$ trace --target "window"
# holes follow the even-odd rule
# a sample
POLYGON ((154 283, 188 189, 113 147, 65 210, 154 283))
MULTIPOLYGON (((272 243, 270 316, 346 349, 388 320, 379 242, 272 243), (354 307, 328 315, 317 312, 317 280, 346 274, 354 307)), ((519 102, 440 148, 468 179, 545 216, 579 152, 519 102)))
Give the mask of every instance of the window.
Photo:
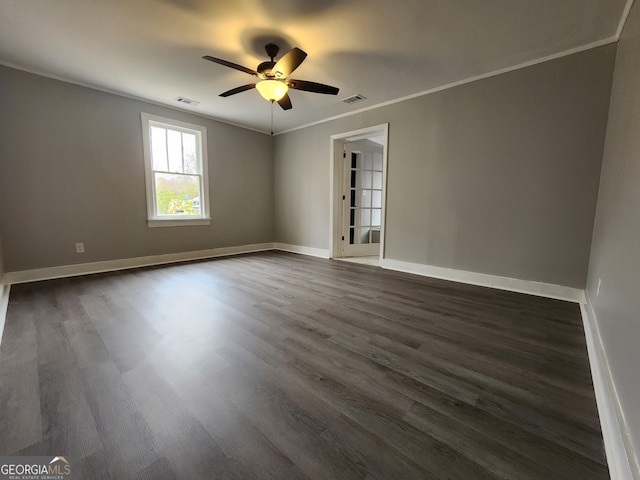
POLYGON ((206 128, 204 127, 142 113, 142 124, 144 148, 148 222, 149 227, 188 225, 206 225, 210 224, 207 167, 206 128))

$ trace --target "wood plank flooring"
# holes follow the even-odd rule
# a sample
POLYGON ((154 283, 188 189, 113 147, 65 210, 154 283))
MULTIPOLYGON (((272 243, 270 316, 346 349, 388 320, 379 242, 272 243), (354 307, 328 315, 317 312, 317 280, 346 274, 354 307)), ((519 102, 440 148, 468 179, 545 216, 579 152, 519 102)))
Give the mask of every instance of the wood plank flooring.
POLYGON ((63 455, 70 460, 76 478, 92 479, 430 479, 606 479, 608 475, 579 309, 575 304, 397 273, 373 267, 275 252, 268 252, 172 266, 134 270, 13 286, 0 353, 0 455, 63 455))

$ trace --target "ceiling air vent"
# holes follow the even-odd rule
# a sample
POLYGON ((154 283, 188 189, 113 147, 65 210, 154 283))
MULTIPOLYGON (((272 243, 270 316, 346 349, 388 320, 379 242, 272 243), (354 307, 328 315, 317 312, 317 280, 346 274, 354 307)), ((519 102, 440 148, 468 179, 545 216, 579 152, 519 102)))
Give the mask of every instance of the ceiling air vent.
POLYGON ((358 94, 351 96, 342 100, 342 102, 349 104, 358 102, 367 99, 361 94, 358 94))
POLYGON ((200 102, 183 97, 177 97, 174 99, 178 102, 193 106, 198 106, 200 102))

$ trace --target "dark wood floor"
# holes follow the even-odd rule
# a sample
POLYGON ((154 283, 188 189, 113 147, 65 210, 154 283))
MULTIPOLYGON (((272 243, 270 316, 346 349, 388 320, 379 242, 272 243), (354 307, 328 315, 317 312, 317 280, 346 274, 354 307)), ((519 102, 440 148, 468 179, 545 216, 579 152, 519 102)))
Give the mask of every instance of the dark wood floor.
POLYGON ((13 286, 0 354, 0 455, 66 455, 77 478, 92 479, 399 479, 596 479, 608 476, 579 310, 575 304, 407 275, 371 267, 274 252, 201 262, 13 286))

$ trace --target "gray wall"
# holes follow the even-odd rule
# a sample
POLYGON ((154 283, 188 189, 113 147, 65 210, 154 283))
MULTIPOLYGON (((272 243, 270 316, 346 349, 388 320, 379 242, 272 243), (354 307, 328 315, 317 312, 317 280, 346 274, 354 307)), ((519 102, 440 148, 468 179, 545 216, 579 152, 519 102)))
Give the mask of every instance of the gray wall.
POLYGON ((638 298, 640 291, 640 5, 635 1, 620 40, 618 47, 598 202, 588 280, 587 292, 593 305, 615 386, 623 408, 635 451, 640 456, 640 416, 637 411, 640 403, 640 318, 638 298), (601 282, 599 296, 596 289, 600 278, 601 282))
POLYGON ((370 111, 277 136, 274 145, 276 241, 285 243, 325 249, 329 248, 330 135, 390 122, 386 231, 386 258, 581 288, 585 286, 616 45, 609 45, 370 111))
POLYGON ((273 153, 271 137, 185 113, 3 67, 0 67, 0 206, 0 224, 3 228, 3 245, 6 270, 13 271, 95 261, 188 251, 273 241, 273 153), (147 228, 144 169, 140 111, 207 126, 208 136, 210 201, 213 220, 209 226, 147 228), (81 255, 75 253, 74 242, 85 242, 86 253, 81 255))

